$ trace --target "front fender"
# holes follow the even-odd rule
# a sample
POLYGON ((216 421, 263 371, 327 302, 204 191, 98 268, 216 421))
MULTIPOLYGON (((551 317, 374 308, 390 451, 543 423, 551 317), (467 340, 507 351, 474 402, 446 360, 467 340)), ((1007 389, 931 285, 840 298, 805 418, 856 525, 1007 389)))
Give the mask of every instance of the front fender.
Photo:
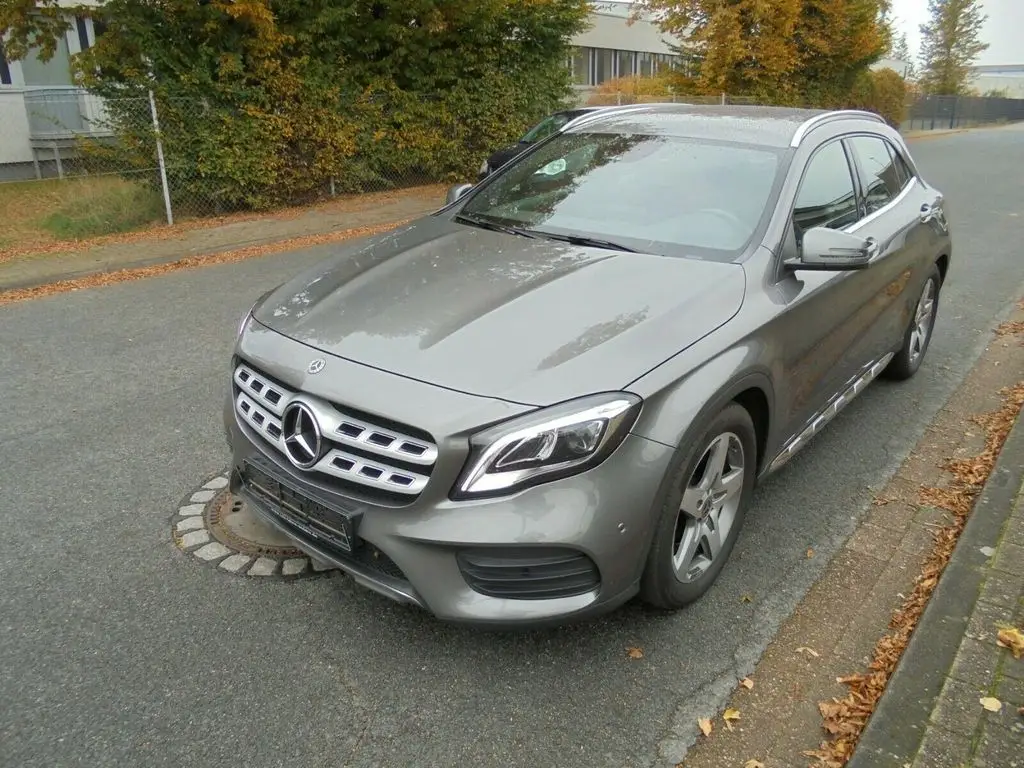
POLYGON ((754 390, 763 398, 764 412, 754 419, 758 429, 759 467, 773 439, 775 392, 769 372, 760 364, 761 354, 754 343, 732 348, 708 361, 697 369, 672 381, 669 372, 659 368, 633 383, 630 389, 645 397, 644 409, 632 432, 639 435, 676 448, 684 448, 719 411, 742 394, 754 390))

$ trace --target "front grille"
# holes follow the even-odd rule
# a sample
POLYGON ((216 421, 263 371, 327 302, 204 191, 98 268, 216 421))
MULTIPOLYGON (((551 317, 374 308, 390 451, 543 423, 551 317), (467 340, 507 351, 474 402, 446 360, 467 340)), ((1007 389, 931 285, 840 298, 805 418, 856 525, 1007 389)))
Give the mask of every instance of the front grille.
POLYGON ((496 548, 464 551, 456 555, 460 570, 467 583, 474 591, 489 596, 510 599, 532 600, 568 597, 587 593, 597 588, 600 582, 598 569, 591 559, 584 554, 573 550, 548 548, 496 548))
POLYGON ((286 458, 284 423, 286 411, 293 402, 302 402, 313 414, 323 438, 324 449, 309 472, 340 483, 345 487, 381 500, 408 503, 417 497, 427 484, 437 459, 437 447, 427 434, 413 428, 376 419, 366 414, 303 393, 295 392, 248 364, 239 363, 233 375, 235 410, 240 419, 267 443, 286 458))

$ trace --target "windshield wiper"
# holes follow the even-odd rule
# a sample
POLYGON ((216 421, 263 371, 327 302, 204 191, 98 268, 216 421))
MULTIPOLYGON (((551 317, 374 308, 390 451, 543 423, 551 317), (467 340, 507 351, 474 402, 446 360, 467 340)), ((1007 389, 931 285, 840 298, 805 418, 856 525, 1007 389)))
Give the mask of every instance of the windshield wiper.
POLYGON ((493 221, 475 216, 471 214, 459 213, 453 219, 475 226, 495 231, 531 238, 536 238, 536 235, 527 230, 508 225, 504 225, 493 221))
POLYGON ((608 240, 583 235, 551 233, 538 230, 532 230, 535 234, 548 238, 562 241, 577 245, 629 252, 637 252, 637 250, 608 240))

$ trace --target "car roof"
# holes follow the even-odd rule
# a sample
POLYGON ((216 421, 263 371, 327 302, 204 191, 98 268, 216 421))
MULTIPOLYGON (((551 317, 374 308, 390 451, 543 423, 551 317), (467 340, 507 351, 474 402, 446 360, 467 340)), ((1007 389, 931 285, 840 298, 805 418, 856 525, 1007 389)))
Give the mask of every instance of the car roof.
POLYGON ((877 114, 853 110, 830 110, 764 106, 665 104, 658 103, 605 108, 575 120, 562 129, 567 132, 593 132, 627 133, 711 139, 783 148, 798 146, 804 135, 817 125, 834 120, 849 119, 885 123, 877 114))
POLYGON ((595 112, 607 108, 600 106, 580 106, 557 111, 556 114, 568 115, 572 117, 575 117, 595 112))

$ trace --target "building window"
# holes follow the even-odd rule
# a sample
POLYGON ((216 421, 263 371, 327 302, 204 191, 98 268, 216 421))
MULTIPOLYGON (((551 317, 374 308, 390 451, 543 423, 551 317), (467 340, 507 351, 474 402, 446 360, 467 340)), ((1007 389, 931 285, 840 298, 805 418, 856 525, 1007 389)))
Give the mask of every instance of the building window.
POLYGON ((637 73, 641 76, 651 76, 654 72, 654 67, 653 54, 646 52, 638 52, 636 55, 637 60, 636 69, 637 73))
POLYGON ((83 51, 87 50, 90 46, 86 22, 85 18, 81 16, 75 16, 75 22, 79 45, 79 49, 83 51))
POLYGON ((631 51, 616 51, 616 63, 617 67, 616 72, 616 77, 624 77, 634 75, 634 53, 631 51))
POLYGON ((614 66, 615 62, 613 50, 601 48, 599 49, 594 49, 594 67, 592 85, 599 85, 608 80, 614 78, 614 66))
POLYGON ((2 40, 0 40, 0 85, 11 85, 12 81, 11 74, 8 63, 5 56, 2 40))
POLYGON ((57 48, 52 58, 46 62, 39 59, 37 49, 32 48, 21 62, 25 85, 30 86, 69 86, 73 84, 71 72, 70 55, 66 37, 62 35, 57 38, 57 48))
POLYGON ((576 85, 590 85, 590 48, 582 47, 573 49, 569 62, 573 83, 576 85))

